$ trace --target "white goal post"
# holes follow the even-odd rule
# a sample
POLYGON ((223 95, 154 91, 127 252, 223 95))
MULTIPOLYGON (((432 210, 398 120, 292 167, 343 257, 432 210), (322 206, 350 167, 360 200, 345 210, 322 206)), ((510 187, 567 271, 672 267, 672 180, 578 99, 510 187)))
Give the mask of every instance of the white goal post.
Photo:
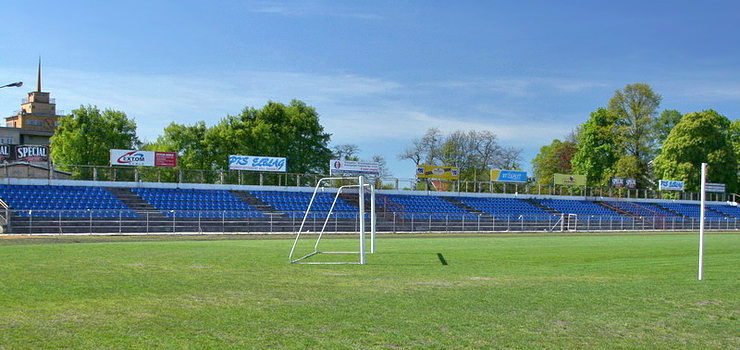
POLYGON ((369 189, 370 197, 370 248, 369 253, 375 253, 376 218, 375 207, 375 189, 372 183, 367 183, 363 176, 356 177, 329 177, 320 179, 317 183, 310 201, 304 215, 299 229, 290 251, 289 260, 291 264, 365 264, 367 251, 365 242, 366 238, 365 217, 365 191, 369 189), (358 251, 323 251, 319 250, 319 245, 342 190, 347 188, 358 188, 359 247, 358 251), (302 234, 309 232, 304 232, 305 225, 310 212, 322 183, 333 180, 352 180, 357 181, 357 184, 343 185, 339 187, 313 247, 313 251, 300 257, 295 257, 296 247, 302 234), (305 261, 309 258, 319 254, 359 254, 358 261, 331 262, 311 261, 305 261))

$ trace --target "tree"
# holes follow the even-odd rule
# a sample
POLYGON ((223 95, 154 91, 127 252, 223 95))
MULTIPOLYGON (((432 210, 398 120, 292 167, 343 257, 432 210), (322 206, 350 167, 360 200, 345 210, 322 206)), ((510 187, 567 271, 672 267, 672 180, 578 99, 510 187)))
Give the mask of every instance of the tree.
POLYGON ((176 123, 172 123, 165 128, 163 134, 153 143, 147 144, 143 147, 148 150, 157 151, 175 152, 178 153, 178 167, 185 169, 189 169, 210 170, 214 168, 213 156, 209 146, 206 141, 206 135, 208 129, 202 120, 190 126, 176 123))
POLYGON ((735 119, 731 124, 729 131, 729 136, 731 144, 735 152, 736 157, 740 162, 740 119, 735 119))
POLYGON ((51 156, 54 163, 66 170, 73 170, 75 178, 86 178, 90 176, 91 171, 77 168, 73 169, 68 165, 109 165, 110 149, 136 149, 140 144, 136 134, 136 124, 134 120, 128 118, 124 112, 106 109, 101 113, 97 106, 88 105, 72 111, 72 115, 60 117, 58 127, 51 139, 51 156))
POLYGON ((376 162, 379 163, 379 167, 380 171, 379 177, 388 177, 392 176, 390 169, 388 169, 387 163, 384 157, 380 155, 373 155, 371 159, 372 162, 376 162))
POLYGON ((359 154, 359 147, 355 144, 341 144, 333 147, 333 156, 339 159, 343 159, 355 161, 359 161, 358 152, 359 154))
POLYGON ((660 115, 654 122, 654 126, 653 126, 655 137, 655 141, 657 145, 661 146, 675 125, 677 125, 682 117, 682 115, 679 111, 675 110, 671 110, 665 109, 660 115))
POLYGON ((212 151, 214 168, 226 169, 228 165, 228 156, 234 154, 264 156, 287 157, 288 172, 299 173, 325 173, 333 152, 328 147, 331 135, 325 132, 319 121, 319 116, 315 109, 298 100, 292 100, 289 105, 270 101, 262 109, 246 108, 238 115, 226 117, 205 133, 205 143, 212 151))
POLYGON ((604 181, 609 179, 604 177, 617 162, 619 150, 615 139, 616 129, 616 117, 604 108, 600 108, 590 114, 589 120, 581 126, 578 138, 579 142, 577 146, 577 150, 572 159, 573 170, 578 174, 587 175, 588 184, 592 186, 605 183, 604 181))
POLYGON ((503 147, 499 145, 497 136, 492 131, 462 130, 457 130, 445 136, 438 129, 432 128, 420 139, 412 140, 412 146, 406 149, 398 158, 412 160, 416 165, 423 164, 460 167, 460 180, 486 180, 489 168, 504 169, 516 169, 520 167, 522 150, 514 147, 503 147))
POLYGON ((700 183, 701 163, 705 162, 709 164, 707 181, 726 184, 728 192, 734 192, 737 188, 737 157, 730 138, 730 120, 713 110, 706 110, 701 112, 689 113, 683 116, 680 121, 669 134, 664 143, 660 155, 655 159, 654 166, 656 175, 662 179, 685 181, 685 190, 690 191, 700 191, 700 183))
POLYGON ((402 153, 398 155, 398 159, 407 159, 413 161, 416 166, 422 164, 433 165, 438 164, 441 156, 443 135, 441 133, 438 128, 429 128, 423 137, 412 140, 412 145, 406 148, 402 153))
POLYGON ((553 174, 558 173, 569 174, 572 170, 571 160, 578 149, 574 143, 567 141, 561 141, 555 138, 550 145, 541 146, 540 151, 532 161, 534 175, 540 185, 551 185, 553 182, 553 174))
POLYGON ((644 179, 648 177, 648 164, 652 159, 655 149, 654 134, 652 130, 657 109, 660 104, 662 97, 653 91, 649 85, 644 83, 627 84, 623 90, 617 90, 609 102, 607 110, 615 115, 617 128, 616 132, 617 140, 624 154, 634 156, 639 162, 640 175, 644 179))

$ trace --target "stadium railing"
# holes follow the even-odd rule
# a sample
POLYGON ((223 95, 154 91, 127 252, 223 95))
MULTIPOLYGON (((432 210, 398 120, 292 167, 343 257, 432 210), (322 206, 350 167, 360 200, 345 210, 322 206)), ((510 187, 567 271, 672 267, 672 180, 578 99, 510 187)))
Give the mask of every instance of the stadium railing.
MULTIPOLYGON (((263 213, 259 216, 245 215, 245 211, 200 211, 184 210, 139 212, 135 215, 129 215, 131 211, 104 209, 100 210, 9 210, 8 215, 14 219, 6 226, 11 234, 65 235, 70 234, 95 235, 100 234, 267 234, 294 233, 300 227, 303 212, 285 212, 263 213)), ((699 218, 658 216, 646 217, 569 215, 565 214, 541 215, 518 215, 458 214, 382 212, 378 214, 377 226, 379 233, 451 233, 544 232, 664 231, 687 231, 698 230, 699 218)), ((338 234, 358 232, 359 216, 348 216, 344 213, 330 218, 325 232, 338 234)), ((740 230, 738 218, 724 217, 720 218, 707 218, 706 230, 727 231, 740 230)), ((314 233, 321 229, 327 213, 317 212, 309 214, 306 227, 314 233)))
MULTIPOLYGON (((126 167, 71 165, 57 165, 52 168, 72 173, 72 179, 81 180, 129 182, 192 183, 242 185, 313 187, 320 178, 328 176, 323 174, 316 174, 257 172, 233 170, 199 170, 163 167, 126 167)), ((661 191, 649 188, 638 189, 603 187, 594 187, 559 185, 520 184, 485 181, 428 181, 411 178, 382 177, 375 179, 376 189, 389 189, 431 192, 484 193, 547 195, 591 197, 606 197, 636 199, 664 199, 699 200, 699 192, 661 191)), ((718 193, 707 193, 707 201, 729 201, 734 198, 732 194, 718 193)), ((7 167, 4 172, 0 172, 1 178, 9 178, 7 167)), ((48 177, 53 179, 56 175, 53 171, 48 173, 48 177)), ((29 173, 29 177, 34 175, 29 173)))

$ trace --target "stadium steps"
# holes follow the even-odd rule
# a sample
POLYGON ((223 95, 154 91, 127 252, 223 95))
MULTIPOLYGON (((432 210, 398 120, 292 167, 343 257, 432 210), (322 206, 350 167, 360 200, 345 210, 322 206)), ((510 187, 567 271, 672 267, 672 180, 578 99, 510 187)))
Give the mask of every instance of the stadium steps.
POLYGON ((664 206, 659 203, 653 203, 657 206, 664 210, 669 212, 675 216, 680 217, 689 217, 676 211, 671 209, 664 206))
POLYGON ((229 192, 244 202, 247 203, 264 214, 275 213, 276 211, 274 207, 251 195, 246 191, 242 191, 230 190, 229 192))
POLYGON ((602 201, 595 201, 595 203, 601 205, 601 206, 614 211, 622 215, 632 218, 636 218, 639 216, 634 214, 617 207, 611 205, 606 202, 602 201))
POLYGON ((535 199, 531 198, 527 198, 522 200, 533 205, 549 213, 554 214, 561 214, 561 213, 553 209, 546 206, 545 206, 535 199))
POLYGON ((151 212, 155 212, 159 213, 159 210, 151 206, 143 199, 136 194, 132 192, 130 188, 119 188, 111 187, 106 189, 110 192, 130 208, 138 213, 151 212))
POLYGON ((483 212, 464 203, 458 199, 453 197, 439 197, 446 200, 452 204, 454 205, 462 208, 469 212, 469 213, 481 216, 481 217, 489 219, 492 218, 492 215, 483 212))

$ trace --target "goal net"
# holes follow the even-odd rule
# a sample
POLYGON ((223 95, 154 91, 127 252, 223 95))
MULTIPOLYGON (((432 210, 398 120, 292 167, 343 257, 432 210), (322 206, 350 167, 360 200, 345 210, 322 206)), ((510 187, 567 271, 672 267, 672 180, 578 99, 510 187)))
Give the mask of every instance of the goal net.
POLYGON ((366 264, 366 254, 375 252, 376 217, 375 210, 375 187, 362 176, 356 177, 329 177, 320 179, 317 183, 291 248, 289 256, 290 263, 297 264, 366 264), (356 235, 357 241, 353 239, 331 240, 327 242, 322 240, 332 217, 335 223, 341 216, 343 220, 352 220, 353 216, 341 215, 336 211, 338 203, 343 202, 340 196, 343 193, 356 194, 358 202, 358 211, 355 217, 358 225, 352 226, 357 230, 349 232, 352 236, 356 235), (320 193, 323 189, 322 185, 326 184, 339 179, 343 183, 350 183, 339 186, 330 203, 319 201, 320 193), (307 223, 310 215, 314 217, 320 215, 322 220, 321 229, 316 232, 309 232, 307 223), (355 255, 356 259, 344 258, 320 259, 316 257, 322 254, 337 254, 345 257, 355 255), (369 196, 369 216, 366 210, 366 196, 369 196), (367 219, 369 219, 369 245, 367 234, 367 219))

